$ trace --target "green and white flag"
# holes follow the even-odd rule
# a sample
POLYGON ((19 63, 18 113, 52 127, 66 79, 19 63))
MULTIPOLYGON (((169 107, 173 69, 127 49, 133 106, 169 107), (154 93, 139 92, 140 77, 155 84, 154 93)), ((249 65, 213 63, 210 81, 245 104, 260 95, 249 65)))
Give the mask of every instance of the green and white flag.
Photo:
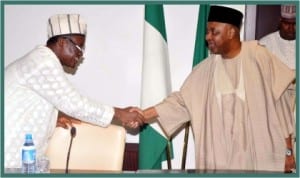
MULTIPOLYGON (((167 39, 166 35, 163 5, 145 5, 144 37, 143 52, 142 80, 141 95, 141 108, 145 109, 158 103, 164 99, 171 91, 171 84, 168 54, 167 39)), ((159 126, 158 122, 154 122, 154 123, 147 125, 141 129, 139 143, 139 169, 161 169, 161 162, 166 160, 166 148, 168 144, 168 140, 159 126)))

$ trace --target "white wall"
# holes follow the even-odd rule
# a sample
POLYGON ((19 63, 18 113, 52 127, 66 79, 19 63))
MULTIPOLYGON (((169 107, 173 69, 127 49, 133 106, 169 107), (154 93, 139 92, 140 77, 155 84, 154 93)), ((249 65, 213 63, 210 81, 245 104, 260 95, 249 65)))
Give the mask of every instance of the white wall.
MULTIPOLYGON (((118 107, 135 106, 140 106, 140 99, 142 56, 142 45, 144 10, 143 5, 5 5, 4 30, 5 41, 4 45, 5 59, 5 66, 26 53, 39 44, 45 44, 47 39, 46 28, 46 23, 49 16, 59 13, 79 13, 86 19, 88 26, 88 32, 86 46, 85 60, 80 66, 75 75, 70 75, 69 78, 82 93, 102 103, 118 107)), ((174 91, 179 89, 184 80, 191 71, 194 49, 194 44, 198 14, 198 9, 199 5, 165 5, 165 17, 169 51, 172 83, 172 87, 174 91)), ((173 144, 175 157, 172 161, 173 169, 179 169, 181 165, 181 160, 184 132, 181 132, 174 140, 173 144)), ((191 132, 190 134, 186 169, 194 168, 194 144, 191 132)), ((131 134, 127 133, 127 142, 138 142, 138 134, 131 134)), ((235 7, 244 12, 244 5, 239 5, 235 7)))

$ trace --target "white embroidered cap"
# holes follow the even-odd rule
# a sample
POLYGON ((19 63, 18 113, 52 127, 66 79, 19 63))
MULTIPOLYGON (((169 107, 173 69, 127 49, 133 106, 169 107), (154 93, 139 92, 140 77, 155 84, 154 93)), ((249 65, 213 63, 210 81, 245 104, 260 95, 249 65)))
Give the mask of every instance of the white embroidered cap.
POLYGON ((59 35, 72 34, 77 34, 86 35, 86 31, 87 27, 86 23, 79 14, 56 14, 58 15, 51 16, 48 21, 47 29, 48 33, 48 39, 55 36, 59 35))
POLYGON ((294 5, 282 5, 281 8, 281 16, 284 18, 291 19, 296 17, 296 6, 294 5))

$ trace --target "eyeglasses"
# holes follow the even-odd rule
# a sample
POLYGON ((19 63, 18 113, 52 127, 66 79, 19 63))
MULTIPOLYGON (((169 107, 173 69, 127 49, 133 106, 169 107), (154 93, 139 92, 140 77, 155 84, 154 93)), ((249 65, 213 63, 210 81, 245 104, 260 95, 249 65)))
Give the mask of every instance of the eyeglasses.
POLYGON ((83 48, 78 45, 71 39, 67 37, 63 37, 66 39, 70 41, 83 55, 84 51, 84 48, 83 48))

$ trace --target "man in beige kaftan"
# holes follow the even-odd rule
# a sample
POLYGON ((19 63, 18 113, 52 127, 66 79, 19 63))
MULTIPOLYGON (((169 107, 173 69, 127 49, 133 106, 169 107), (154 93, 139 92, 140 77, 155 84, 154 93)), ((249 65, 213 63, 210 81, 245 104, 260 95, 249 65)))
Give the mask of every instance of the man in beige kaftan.
POLYGON ((229 169, 242 170, 283 170, 284 166, 286 145, 285 144, 285 139, 293 130, 292 123, 293 119, 284 119, 278 116, 285 116, 285 118, 292 118, 289 111, 287 113, 288 107, 280 107, 281 102, 286 96, 285 88, 293 80, 294 74, 278 61, 273 59, 268 51, 254 42, 242 43, 242 52, 233 60, 222 60, 222 57, 218 55, 213 55, 196 67, 187 79, 179 92, 174 93, 161 103, 154 107, 159 115, 158 120, 169 135, 184 123, 190 120, 194 134, 196 158, 196 168, 203 169, 221 169, 225 170, 229 169))
MULTIPOLYGON (((218 6, 211 6, 207 27, 206 40, 212 55, 196 66, 188 77, 179 91, 173 93, 162 102, 143 111, 147 122, 156 117, 168 135, 172 135, 185 122, 191 121, 195 144, 195 151, 196 169, 207 170, 268 171, 277 171, 284 172, 287 146, 285 140, 293 131, 293 119, 288 105, 283 105, 288 96, 286 90, 295 77, 295 73, 284 65, 263 46, 258 45, 256 41, 248 42, 240 42, 239 36, 242 14, 238 11, 230 8, 218 6)), ((294 162, 290 165, 294 166, 294 162)))

